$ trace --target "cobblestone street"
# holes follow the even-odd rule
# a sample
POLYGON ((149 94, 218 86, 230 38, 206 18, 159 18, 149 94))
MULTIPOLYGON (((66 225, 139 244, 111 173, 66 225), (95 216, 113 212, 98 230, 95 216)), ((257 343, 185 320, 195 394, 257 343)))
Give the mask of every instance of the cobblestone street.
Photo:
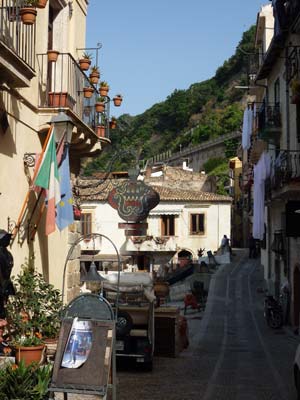
POLYGON ((205 314, 202 320, 189 318, 191 337, 191 346, 176 359, 156 357, 153 373, 119 372, 118 400, 130 399, 135 400, 158 400, 162 399, 175 400, 274 400, 295 400, 296 396, 293 380, 292 369, 294 355, 299 338, 287 329, 271 330, 266 324, 263 314, 263 294, 256 289, 263 286, 263 272, 258 260, 247 260, 241 251, 237 253, 235 262, 220 269, 215 275, 212 281, 205 314))
MULTIPOLYGON (((212 278, 206 309, 203 315, 189 311, 187 315, 190 333, 190 346, 176 358, 155 357, 153 373, 145 372, 133 369, 119 370, 117 374, 118 383, 117 400, 276 400, 296 400, 293 378, 293 359, 299 339, 289 328, 271 330, 266 324, 263 314, 263 293, 256 289, 263 287, 263 271, 258 260, 249 260, 241 249, 236 254, 232 263, 221 267, 212 278)), ((69 399, 83 399, 80 395, 69 395, 69 399)), ((86 396, 87 400, 95 399, 98 397, 86 396)))

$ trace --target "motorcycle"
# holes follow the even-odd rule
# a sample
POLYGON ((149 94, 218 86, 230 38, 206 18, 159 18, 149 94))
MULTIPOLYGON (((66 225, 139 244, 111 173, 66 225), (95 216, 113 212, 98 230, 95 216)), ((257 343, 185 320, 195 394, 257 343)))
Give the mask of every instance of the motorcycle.
POLYGON ((277 329, 283 326, 283 312, 281 304, 271 295, 267 295, 265 298, 264 303, 264 316, 269 327, 273 329, 277 329))

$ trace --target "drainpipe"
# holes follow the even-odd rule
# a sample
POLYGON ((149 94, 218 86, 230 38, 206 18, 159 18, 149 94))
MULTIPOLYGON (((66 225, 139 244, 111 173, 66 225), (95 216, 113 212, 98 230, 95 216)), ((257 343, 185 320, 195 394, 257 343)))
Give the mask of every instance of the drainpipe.
MULTIPOLYGON (((289 152, 290 149, 290 116, 289 89, 289 85, 286 78, 285 83, 286 81, 286 147, 289 152)), ((291 289, 291 274, 290 267, 291 269, 290 255, 291 251, 290 250, 290 240, 291 239, 287 238, 286 247, 287 247, 286 254, 286 260, 287 278, 290 287, 291 289)), ((288 57, 289 49, 290 48, 286 47, 285 52, 285 64, 286 72, 288 69, 288 57)), ((291 299, 289 300, 290 308, 289 313, 291 310, 291 299)), ((290 290, 290 294, 291 296, 291 292, 290 290)))
MULTIPOLYGON (((286 146, 287 150, 290 150, 290 118, 289 120, 290 114, 289 95, 289 85, 286 79, 286 146)), ((287 72, 288 66, 288 46, 285 50, 285 66, 287 72)))

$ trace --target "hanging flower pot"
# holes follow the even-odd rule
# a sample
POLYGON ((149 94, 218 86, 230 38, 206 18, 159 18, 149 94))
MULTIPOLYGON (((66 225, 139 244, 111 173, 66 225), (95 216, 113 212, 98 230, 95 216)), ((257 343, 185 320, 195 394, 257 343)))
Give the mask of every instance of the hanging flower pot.
POLYGON ((98 137, 105 137, 105 126, 103 125, 100 125, 96 126, 96 132, 95 132, 98 137))
POLYGON ((81 59, 79 59, 79 66, 82 71, 87 71, 90 67, 92 57, 91 54, 87 53, 84 53, 81 59))
POLYGON ((105 111, 105 103, 100 101, 97 101, 95 104, 95 111, 99 113, 101 113, 105 111))
POLYGON ((47 51, 48 61, 51 62, 56 62, 59 54, 59 52, 55 50, 49 50, 47 51))
POLYGON ((91 98, 93 94, 94 90, 94 88, 90 87, 84 87, 83 89, 84 97, 87 98, 91 98))
POLYGON ((103 81, 103 82, 100 83, 100 87, 99 90, 100 96, 106 97, 108 93, 109 89, 108 83, 103 81))
POLYGON ((111 129, 115 129, 117 125, 117 122, 115 118, 112 118, 109 124, 110 128, 111 129))
POLYGON ((35 8, 31 7, 24 7, 20 9, 20 14, 22 22, 26 25, 32 25, 35 23, 36 19, 37 11, 35 8))
POLYGON ((114 105, 118 107, 119 106, 121 105, 122 101, 123 100, 121 95, 119 94, 117 95, 113 98, 114 105))
POLYGON ((97 85, 100 78, 100 74, 99 69, 97 66, 93 66, 91 69, 91 72, 89 78, 91 83, 97 85))
POLYGON ((39 8, 43 9, 44 8, 46 7, 47 3, 48 0, 38 0, 36 7, 39 8))

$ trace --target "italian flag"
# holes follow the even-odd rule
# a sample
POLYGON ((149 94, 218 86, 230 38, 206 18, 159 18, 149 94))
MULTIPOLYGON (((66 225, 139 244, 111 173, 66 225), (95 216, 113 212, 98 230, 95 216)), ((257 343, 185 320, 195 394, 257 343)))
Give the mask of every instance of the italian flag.
POLYGON ((47 190, 48 200, 46 220, 46 236, 55 231, 55 206, 59 203, 61 199, 60 192, 59 175, 57 162, 55 142, 54 139, 54 129, 53 129, 41 161, 38 172, 35 179, 34 184, 47 190))

